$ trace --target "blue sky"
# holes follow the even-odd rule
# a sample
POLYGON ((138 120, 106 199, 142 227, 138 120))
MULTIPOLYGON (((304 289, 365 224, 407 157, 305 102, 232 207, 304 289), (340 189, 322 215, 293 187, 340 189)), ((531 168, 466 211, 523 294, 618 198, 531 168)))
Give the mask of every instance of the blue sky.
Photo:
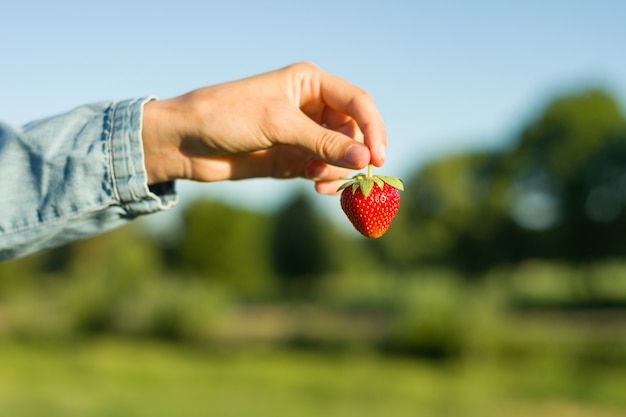
MULTIPOLYGON (((386 122, 388 133, 388 159, 381 173, 407 177, 423 163, 436 155, 467 149, 502 146, 546 101, 560 92, 587 86, 601 86, 611 89, 622 103, 626 103, 626 1, 475 1, 471 2, 427 1, 245 1, 212 2, 206 1, 19 1, 0 7, 0 32, 2 60, 0 83, 0 119, 16 125, 93 101, 151 95, 166 98, 205 85, 231 80, 278 68, 296 61, 308 60, 367 89, 372 94, 386 122)), ((272 208, 304 181, 255 180, 232 183, 193 185, 187 182, 179 185, 183 199, 189 200, 191 195, 204 194, 253 208, 272 208)))

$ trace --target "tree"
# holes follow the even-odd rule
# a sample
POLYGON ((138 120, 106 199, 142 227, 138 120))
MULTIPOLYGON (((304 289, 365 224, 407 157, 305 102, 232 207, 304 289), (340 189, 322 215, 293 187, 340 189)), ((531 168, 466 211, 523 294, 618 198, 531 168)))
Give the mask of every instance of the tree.
MULTIPOLYGON (((626 165, 623 152, 626 127, 626 121, 617 103, 609 94, 599 91, 587 91, 578 94, 562 97, 554 101, 535 122, 531 124, 523 131, 515 148, 503 158, 503 165, 509 178, 510 214, 517 226, 520 240, 527 242, 524 257, 562 257, 576 262, 618 253, 608 250, 606 236, 606 225, 616 222, 622 206, 612 198, 620 198, 615 183, 622 174, 626 165)), ((623 248, 621 254, 626 254, 623 248)))
POLYGON ((183 215, 183 228, 182 237, 172 250, 171 262, 174 268, 181 269, 190 275, 198 277, 209 283, 218 283, 247 295, 261 295, 273 292, 273 286, 268 247, 269 218, 263 214, 238 209, 219 202, 199 199, 185 208, 183 215))
POLYGON ((402 226, 389 231, 395 236, 388 245, 387 253, 402 254, 400 260, 408 265, 423 262, 434 262, 457 266, 467 272, 479 272, 494 264, 516 262, 530 258, 557 258, 581 261, 607 256, 626 255, 626 245, 618 243, 618 237, 626 233, 626 214, 622 211, 626 198, 626 121, 618 105, 608 93, 597 91, 586 91, 581 93, 557 98, 531 123, 524 129, 509 150, 470 153, 450 156, 432 162, 419 171, 407 184, 407 193, 397 219, 402 226))
POLYGON ((317 215, 311 201, 303 192, 299 192, 275 214, 271 244, 272 259, 275 270, 287 287, 311 287, 322 274, 328 270, 329 258, 324 243, 323 231, 325 226, 317 215))

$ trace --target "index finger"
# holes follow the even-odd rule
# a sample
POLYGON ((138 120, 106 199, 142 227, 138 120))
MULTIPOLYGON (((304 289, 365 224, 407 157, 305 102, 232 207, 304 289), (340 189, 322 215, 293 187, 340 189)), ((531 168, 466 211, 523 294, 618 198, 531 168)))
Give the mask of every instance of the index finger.
POLYGON ((311 80, 312 84, 309 92, 317 97, 308 96, 304 90, 301 98, 301 105, 312 99, 318 99, 336 111, 347 115, 355 120, 364 136, 364 143, 370 150, 372 162, 375 166, 380 166, 384 163, 386 146, 386 131, 384 123, 371 95, 365 90, 356 86, 345 80, 319 69, 316 74, 318 80, 311 80))

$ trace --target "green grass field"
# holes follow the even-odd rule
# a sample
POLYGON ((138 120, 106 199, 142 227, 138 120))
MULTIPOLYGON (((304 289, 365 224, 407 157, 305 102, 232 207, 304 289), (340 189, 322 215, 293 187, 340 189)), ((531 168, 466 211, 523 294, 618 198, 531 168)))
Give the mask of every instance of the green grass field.
POLYGON ((69 346, 28 344, 5 341, 0 343, 0 408, 2 416, 21 417, 122 416, 126 417, 195 416, 235 417, 380 416, 447 416, 451 417, 528 416, 562 417, 577 416, 609 417, 626 416, 626 369, 613 367, 587 372, 554 360, 504 364, 491 360, 468 360, 445 365, 360 353, 337 355, 273 351, 209 352, 198 349, 158 343, 108 340, 94 340, 69 346))

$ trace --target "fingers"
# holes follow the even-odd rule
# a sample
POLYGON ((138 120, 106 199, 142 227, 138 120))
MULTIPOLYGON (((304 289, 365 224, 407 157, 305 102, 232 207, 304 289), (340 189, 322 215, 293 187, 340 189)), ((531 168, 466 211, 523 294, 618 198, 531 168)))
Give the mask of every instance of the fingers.
POLYGON ((351 174, 352 170, 331 165, 319 160, 313 159, 309 159, 305 168, 305 177, 314 180, 318 182, 323 181, 337 181, 344 182, 340 178, 349 176, 351 174))
POLYGON ((285 146, 276 146, 270 149, 246 153, 239 153, 216 157, 204 157, 193 159, 194 178, 199 181, 208 182, 227 180, 237 180, 253 178, 290 178, 301 177, 305 175, 305 167, 308 159, 307 155, 297 148, 285 146))
POLYGON ((341 184, 346 181, 340 180, 336 180, 332 181, 317 181, 315 184, 315 191, 321 194, 332 195, 340 193, 336 190, 341 186, 341 184))
MULTIPOLYGON (((277 133, 274 137, 279 143, 296 146, 317 158, 330 164, 349 169, 363 169, 372 159, 369 148, 359 141, 341 132, 319 125, 297 109, 286 109, 281 113, 280 126, 273 129, 277 133)), ((338 129, 358 137, 353 124, 347 123, 338 129)))
POLYGON ((342 84, 334 77, 330 77, 330 80, 323 84, 323 94, 330 106, 337 109, 338 111, 353 117, 363 135, 364 144, 369 148, 371 155, 371 161, 375 166, 380 166, 384 163, 386 144, 386 131, 381 117, 376 109, 370 95, 361 90, 354 91, 354 88, 345 88, 349 91, 342 91, 339 86, 331 86, 335 83, 342 84))
POLYGON ((303 109, 314 106, 315 102, 321 102, 329 107, 337 114, 341 114, 354 119, 363 135, 363 139, 371 154, 371 163, 379 167, 384 163, 386 146, 386 130, 381 116, 377 109, 371 96, 366 91, 355 86, 347 81, 311 66, 306 68, 310 71, 305 72, 302 93, 300 99, 300 104, 303 109))
POLYGON ((249 153, 242 153, 218 157, 202 158, 196 158, 192 160, 192 168, 194 172, 194 178, 199 181, 208 182, 227 180, 236 180, 252 178, 289 178, 302 177, 317 181, 333 181, 351 174, 351 170, 330 165, 317 159, 313 159, 306 153, 296 148, 288 146, 277 146, 266 150, 249 153))
POLYGON ((355 120, 350 117, 335 111, 329 108, 327 108, 323 114, 322 125, 330 129, 341 133, 361 143, 364 143, 364 136, 355 120))

